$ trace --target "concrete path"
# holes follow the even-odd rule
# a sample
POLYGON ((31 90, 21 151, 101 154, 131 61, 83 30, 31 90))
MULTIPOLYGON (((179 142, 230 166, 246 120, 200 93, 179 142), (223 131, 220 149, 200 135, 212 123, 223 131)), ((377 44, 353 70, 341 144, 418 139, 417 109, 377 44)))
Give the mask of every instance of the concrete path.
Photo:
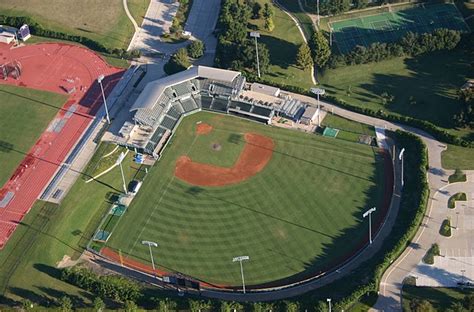
MULTIPOLYGON (((306 38, 306 37, 300 24, 298 20, 282 5, 276 1, 274 1, 274 4, 277 6, 291 18, 297 27, 303 39, 306 44, 310 44, 309 43, 310 38, 306 38)), ((311 77, 313 85, 316 85, 317 83, 316 76, 316 72, 315 70, 316 66, 312 66, 311 71, 311 77)))
POLYGON ((186 23, 185 30, 191 33, 191 38, 200 40, 204 43, 206 48, 205 55, 196 62, 197 65, 203 65, 212 66, 214 62, 215 53, 217 45, 217 39, 214 32, 218 19, 220 10, 220 0, 194 0, 191 10, 186 23))

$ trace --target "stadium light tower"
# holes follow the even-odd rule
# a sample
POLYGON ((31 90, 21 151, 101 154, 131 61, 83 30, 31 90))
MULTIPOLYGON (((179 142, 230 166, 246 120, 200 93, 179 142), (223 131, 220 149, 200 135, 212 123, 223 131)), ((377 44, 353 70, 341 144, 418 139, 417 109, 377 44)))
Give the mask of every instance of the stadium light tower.
POLYGON ((233 262, 240 262, 240 266, 242 279, 243 291, 244 295, 246 292, 245 283, 243 267, 242 263, 244 260, 248 260, 250 259, 249 256, 238 256, 240 257, 235 257, 233 258, 233 262))
POLYGON ((317 95, 318 113, 318 127, 320 127, 320 121, 321 123, 320 116, 321 112, 320 107, 320 95, 324 95, 325 93, 325 89, 319 88, 311 88, 310 90, 312 93, 317 95))
POLYGON ((365 219, 368 215, 369 219, 369 240, 370 246, 372 243, 372 237, 371 220, 371 214, 376 211, 376 207, 373 207, 364 213, 363 216, 365 219))
POLYGON ((317 22, 318 28, 320 25, 320 12, 319 8, 320 0, 317 0, 317 17, 318 17, 317 22))
POLYGON ((103 81, 105 77, 104 75, 100 75, 97 80, 101 88, 102 95, 105 108, 107 121, 109 125, 111 123, 108 110, 106 99, 103 87, 102 82, 103 81))
POLYGON ((257 69, 258 76, 259 78, 261 77, 260 70, 259 62, 258 45, 257 38, 260 38, 260 33, 256 31, 252 31, 251 33, 250 31, 250 36, 254 38, 255 38, 256 53, 257 69))
POLYGON ((331 312, 332 311, 331 298, 327 298, 328 306, 328 307, 329 310, 327 311, 331 312))
POLYGON ((148 245, 150 254, 151 262, 152 262, 152 266, 155 277, 156 279, 155 267, 153 255, 151 246, 152 247, 158 247, 158 244, 154 242, 144 240, 146 241, 142 241, 143 246, 144 245, 148 245))
POLYGON ((399 154, 399 160, 401 160, 401 185, 403 188, 404 184, 404 156, 405 148, 402 148, 402 149, 399 154))
POLYGON ((123 183, 124 193, 127 194, 127 190, 125 178, 123 170, 122 163, 126 155, 123 151, 119 156, 116 162, 116 166, 117 165, 120 167, 122 179, 123 183))

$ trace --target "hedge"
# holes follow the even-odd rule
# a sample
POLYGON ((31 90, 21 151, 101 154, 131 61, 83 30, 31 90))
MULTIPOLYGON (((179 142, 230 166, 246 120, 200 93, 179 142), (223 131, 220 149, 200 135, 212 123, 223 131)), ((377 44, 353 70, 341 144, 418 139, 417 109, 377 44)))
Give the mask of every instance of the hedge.
POLYGON ((16 16, 0 15, 0 25, 9 25, 18 28, 25 24, 29 25, 31 34, 44 37, 57 39, 70 41, 79 43, 95 51, 129 59, 140 56, 140 52, 138 50, 134 51, 128 51, 124 49, 108 49, 102 44, 96 41, 86 37, 77 35, 73 35, 44 28, 43 26, 30 17, 22 16, 16 16))

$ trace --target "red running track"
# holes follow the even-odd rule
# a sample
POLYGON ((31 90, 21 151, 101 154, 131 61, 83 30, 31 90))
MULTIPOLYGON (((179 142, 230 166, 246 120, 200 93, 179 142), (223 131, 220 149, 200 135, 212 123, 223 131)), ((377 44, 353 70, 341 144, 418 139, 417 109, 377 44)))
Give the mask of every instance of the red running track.
MULTIPOLYGON (((4 208, 0 208, 0 249, 3 248, 18 224, 31 208, 70 151, 90 124, 103 102, 97 77, 102 74, 106 77, 103 82, 106 94, 110 93, 123 74, 123 70, 108 65, 99 55, 88 49, 73 45, 54 43, 28 45, 17 48, 4 44, 0 44, 0 64, 16 61, 22 62, 22 76, 17 80, 10 78, 6 80, 0 80, 0 84, 6 84, 53 92, 68 95, 67 91, 74 90, 68 97, 66 102, 32 148, 28 151, 17 151, 25 154, 25 157, 12 176, 0 190, 0 201, 9 193, 15 193, 13 197, 4 208)), ((47 103, 38 103, 38 105, 47 105, 47 103)))

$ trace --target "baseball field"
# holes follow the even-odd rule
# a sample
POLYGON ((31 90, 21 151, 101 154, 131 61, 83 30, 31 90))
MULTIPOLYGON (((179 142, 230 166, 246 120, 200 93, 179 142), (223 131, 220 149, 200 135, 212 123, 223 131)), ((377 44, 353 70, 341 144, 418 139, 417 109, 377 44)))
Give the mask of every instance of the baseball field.
POLYGON ((1 100, 0 111, 0 145, 0 188, 5 184, 22 160, 56 114, 67 98, 62 95, 48 92, 16 87, 12 86, 0 85, 0 96, 1 100))
MULTIPOLYGON (((243 263, 247 285, 273 284, 305 277, 331 268, 351 255, 366 243, 368 223, 361 216, 368 207, 379 206, 384 198, 384 158, 372 147, 351 142, 268 126, 235 117, 201 112, 183 119, 158 163, 152 168, 138 194, 112 234, 103 251, 121 253, 125 261, 133 261, 152 267, 148 247, 142 244, 143 240, 156 242, 159 246, 153 249, 157 269, 168 272, 178 272, 219 286, 237 286, 241 284, 239 263, 232 263, 233 257, 246 255, 251 259, 243 263)), ((380 221, 381 212, 377 211, 374 220, 380 221)))

